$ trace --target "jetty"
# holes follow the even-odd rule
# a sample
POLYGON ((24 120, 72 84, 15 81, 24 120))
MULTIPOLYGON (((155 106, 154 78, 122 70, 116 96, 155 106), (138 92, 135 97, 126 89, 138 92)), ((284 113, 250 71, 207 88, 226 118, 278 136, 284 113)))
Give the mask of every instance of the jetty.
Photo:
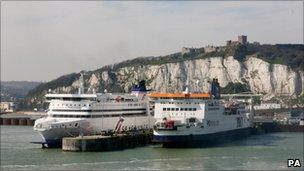
POLYGON ((147 145, 151 143, 153 134, 152 131, 142 131, 142 132, 123 134, 116 134, 108 136, 103 135, 85 136, 71 137, 67 137, 62 139, 62 150, 65 151, 83 152, 86 151, 106 151, 121 150, 125 149, 138 147, 147 145))
POLYGON ((16 112, 14 113, 1 114, 0 117, 0 125, 16 125, 29 126, 33 126, 36 119, 46 116, 46 113, 40 112, 16 112))

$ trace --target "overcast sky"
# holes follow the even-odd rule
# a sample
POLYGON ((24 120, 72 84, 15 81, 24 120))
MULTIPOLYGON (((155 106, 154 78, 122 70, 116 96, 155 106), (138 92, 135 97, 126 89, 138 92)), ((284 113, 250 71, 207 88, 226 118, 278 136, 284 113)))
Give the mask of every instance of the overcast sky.
POLYGON ((155 56, 164 55, 180 51, 183 46, 190 47, 201 47, 209 44, 214 45, 223 45, 229 39, 237 39, 237 35, 242 34, 248 35, 249 42, 257 41, 271 44, 282 43, 303 43, 303 1, 267 2, 218 2, 186 2, 182 1, 154 2, 82 2, 75 1, 53 2, 32 1, 32 2, 1 1, 1 80, 6 81, 10 80, 49 81, 62 75, 83 70, 94 70, 105 65, 141 56, 155 56))

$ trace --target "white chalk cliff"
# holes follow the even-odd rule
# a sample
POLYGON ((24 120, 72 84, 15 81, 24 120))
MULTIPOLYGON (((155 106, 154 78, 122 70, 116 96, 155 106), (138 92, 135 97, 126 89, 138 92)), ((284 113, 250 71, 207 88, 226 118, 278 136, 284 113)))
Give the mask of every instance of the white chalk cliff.
MULTIPOLYGON (((221 87, 225 87, 230 82, 248 84, 252 92, 266 94, 271 96, 276 95, 282 95, 297 96, 303 94, 304 82, 304 70, 293 70, 289 67, 285 65, 275 64, 271 64, 253 56, 247 58, 244 62, 240 62, 232 56, 224 58, 222 57, 215 57, 204 59, 196 59, 173 63, 169 63, 157 65, 147 65, 127 67, 120 68, 114 71, 110 69, 105 71, 96 72, 87 76, 86 83, 90 90, 94 89, 101 91, 102 84, 114 84, 120 87, 125 91, 129 91, 133 84, 137 83, 137 80, 146 79, 148 84, 148 88, 157 91, 168 92, 177 91, 181 91, 184 85, 189 84, 192 90, 207 91, 209 84, 207 84, 207 79, 218 78, 221 87)), ((68 92, 69 91, 76 88, 79 80, 76 80, 71 86, 65 87, 59 87, 55 90, 68 92)))

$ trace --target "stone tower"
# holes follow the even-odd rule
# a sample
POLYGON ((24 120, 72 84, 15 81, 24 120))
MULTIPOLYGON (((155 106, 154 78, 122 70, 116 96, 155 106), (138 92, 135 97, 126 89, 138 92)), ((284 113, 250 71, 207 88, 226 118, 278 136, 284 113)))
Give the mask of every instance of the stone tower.
POLYGON ((244 45, 245 44, 247 43, 247 36, 243 35, 239 35, 241 36, 238 36, 238 41, 239 43, 244 45))

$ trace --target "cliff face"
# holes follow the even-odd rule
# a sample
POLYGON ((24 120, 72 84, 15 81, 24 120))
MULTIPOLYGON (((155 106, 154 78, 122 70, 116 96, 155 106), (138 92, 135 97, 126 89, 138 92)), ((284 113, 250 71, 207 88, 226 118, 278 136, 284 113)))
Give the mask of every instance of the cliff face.
MULTIPOLYGON (((204 59, 196 59, 173 63, 169 63, 158 65, 153 65, 133 66, 120 68, 114 71, 110 68, 100 72, 93 72, 85 76, 86 87, 91 91, 94 89, 102 92, 105 88, 111 90, 114 86, 121 91, 128 92, 133 84, 137 83, 138 80, 145 79, 147 80, 148 88, 157 91, 169 92, 176 91, 181 91, 183 86, 188 84, 192 90, 207 91, 209 86, 207 79, 218 78, 221 86, 224 87, 230 82, 234 83, 239 82, 248 85, 253 93, 261 93, 269 95, 288 95, 295 96, 303 94, 304 76, 304 72, 300 70, 296 71, 285 65, 277 64, 271 64, 253 56, 247 58, 244 62, 240 62, 231 56, 225 58, 221 57, 215 57, 204 59)), ((79 80, 77 78, 70 86, 56 87, 55 91, 60 92, 71 92, 72 90, 76 90, 79 84, 79 80)))
MULTIPOLYGON (((240 90, 245 91, 249 90, 254 93, 259 94, 263 94, 269 98, 276 96, 284 96, 295 97, 299 96, 304 97, 304 45, 293 45, 289 44, 273 45, 263 45, 245 44, 247 45, 225 46, 221 46, 216 50, 209 52, 202 50, 202 48, 194 49, 193 52, 178 53, 157 57, 144 57, 123 61, 113 65, 101 67, 100 69, 87 72, 84 79, 87 91, 92 92, 94 88, 96 92, 103 92, 106 88, 108 92, 128 92, 134 84, 143 79, 147 80, 147 87, 152 90, 166 92, 181 91, 185 85, 194 91, 209 91, 209 85, 208 80, 214 78, 218 78, 221 87, 225 87, 225 91, 229 93, 240 90)), ((42 104, 45 95, 49 89, 59 93, 76 93, 79 85, 79 73, 73 73, 58 78, 49 82, 41 84, 29 92, 26 99, 27 105, 32 106, 36 104, 42 104)))

